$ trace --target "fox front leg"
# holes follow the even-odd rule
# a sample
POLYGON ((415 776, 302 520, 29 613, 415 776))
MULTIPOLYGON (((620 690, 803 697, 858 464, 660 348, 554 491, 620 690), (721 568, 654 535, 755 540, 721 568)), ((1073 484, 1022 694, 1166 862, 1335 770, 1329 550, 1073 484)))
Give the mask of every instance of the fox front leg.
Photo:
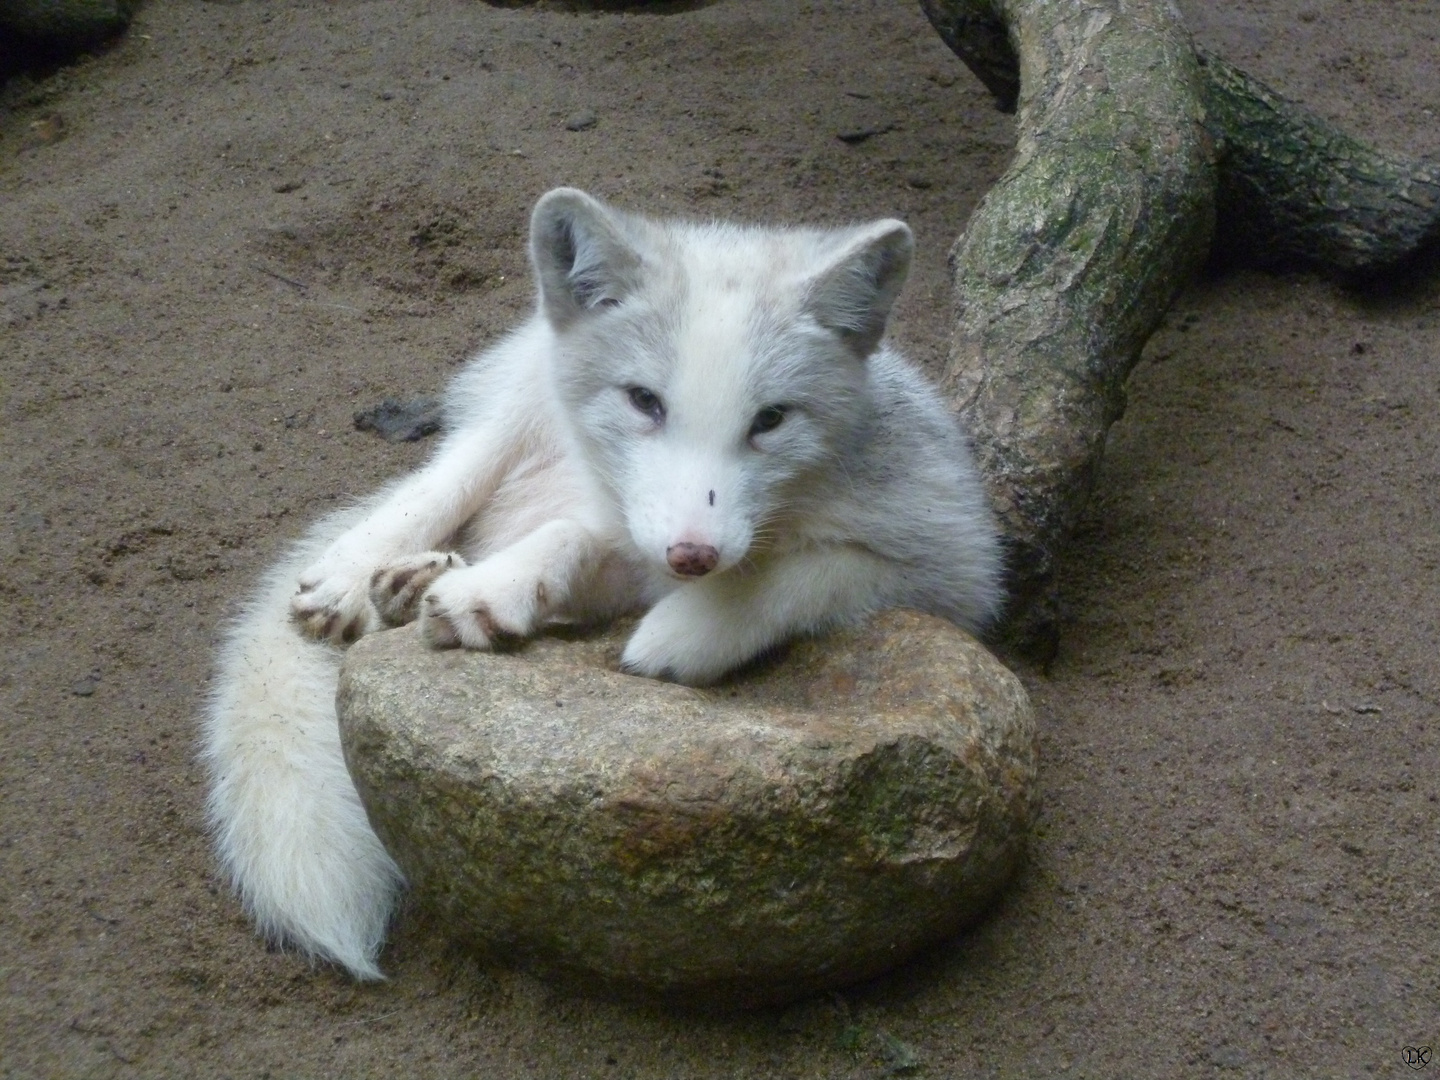
POLYGON ((440 573, 455 567, 458 556, 434 549, 450 540, 493 492, 496 451, 489 437, 460 435, 443 445, 431 462, 374 499, 364 514, 301 573, 291 604, 291 618, 304 634, 342 644, 386 625, 409 621, 415 614, 415 599, 440 573))
POLYGON ((652 607, 627 643, 621 664, 629 673, 699 685, 711 682, 791 637, 848 623, 882 607, 893 594, 899 569, 892 563, 857 547, 835 546, 777 557, 756 572, 743 575, 731 572, 680 586, 652 607))
POLYGON ((607 549, 593 533, 576 521, 560 520, 545 524, 513 544, 471 566, 441 575, 424 595, 420 607, 420 633, 434 648, 461 647, 485 650, 534 635, 553 618, 572 609, 578 594, 591 590, 607 549))

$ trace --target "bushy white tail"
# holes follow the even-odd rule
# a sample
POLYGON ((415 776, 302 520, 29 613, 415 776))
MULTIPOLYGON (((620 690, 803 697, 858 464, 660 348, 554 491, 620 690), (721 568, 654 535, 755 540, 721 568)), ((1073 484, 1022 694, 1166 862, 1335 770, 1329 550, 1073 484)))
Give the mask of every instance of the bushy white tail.
POLYGON ((359 979, 382 979, 376 960, 404 877, 373 831, 343 760, 335 708, 340 650, 300 636, 290 621, 289 606, 297 578, 335 531, 322 527, 291 556, 270 571, 245 613, 229 630, 204 726, 203 755, 212 776, 208 810, 220 859, 259 929, 271 940, 341 964, 359 979))

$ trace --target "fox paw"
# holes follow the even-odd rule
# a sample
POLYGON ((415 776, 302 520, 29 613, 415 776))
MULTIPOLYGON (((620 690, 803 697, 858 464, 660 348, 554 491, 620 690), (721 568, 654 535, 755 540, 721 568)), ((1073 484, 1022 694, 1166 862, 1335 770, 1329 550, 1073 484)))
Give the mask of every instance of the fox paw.
POLYGON ((760 650, 734 638, 734 629, 717 620, 703 600, 682 586, 654 606, 640 622, 623 650, 621 665, 626 673, 696 685, 712 682, 749 659, 760 650))
POLYGON ((543 588, 536 582, 482 563, 441 576, 427 591, 420 606, 420 631, 426 642, 437 648, 461 647, 484 650, 512 645, 535 632, 544 601, 543 588))
POLYGON ((459 554, 431 551, 383 566, 374 571, 370 579, 369 600, 383 622, 391 626, 402 626, 412 621, 419 615, 420 598, 433 582, 447 571, 464 568, 467 564, 459 554))
POLYGON ((371 603, 368 575, 364 573, 325 573, 325 568, 318 565, 300 577, 297 591, 290 601, 291 618, 300 631, 310 637, 339 644, 348 644, 381 626, 379 614, 371 603))

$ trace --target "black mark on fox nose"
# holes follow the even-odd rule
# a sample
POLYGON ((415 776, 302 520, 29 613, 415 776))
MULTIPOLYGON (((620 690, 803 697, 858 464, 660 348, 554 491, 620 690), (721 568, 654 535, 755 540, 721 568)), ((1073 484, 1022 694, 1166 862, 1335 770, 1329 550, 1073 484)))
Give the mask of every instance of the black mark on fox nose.
POLYGON ((708 494, 708 501, 710 506, 713 506, 715 503, 715 492, 711 489, 708 494))
POLYGON ((678 574, 688 577, 701 577, 715 568, 719 560, 717 549, 712 546, 683 542, 670 546, 667 550, 667 564, 678 574))

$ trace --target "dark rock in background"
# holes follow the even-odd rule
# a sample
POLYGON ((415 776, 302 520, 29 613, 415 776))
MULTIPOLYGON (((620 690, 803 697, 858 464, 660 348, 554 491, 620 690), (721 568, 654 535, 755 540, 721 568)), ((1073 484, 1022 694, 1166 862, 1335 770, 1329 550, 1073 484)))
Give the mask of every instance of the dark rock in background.
POLYGON ((0 80, 22 71, 41 71, 62 64, 83 52, 96 47, 124 31, 138 5, 138 0, 0 0, 0 80))

